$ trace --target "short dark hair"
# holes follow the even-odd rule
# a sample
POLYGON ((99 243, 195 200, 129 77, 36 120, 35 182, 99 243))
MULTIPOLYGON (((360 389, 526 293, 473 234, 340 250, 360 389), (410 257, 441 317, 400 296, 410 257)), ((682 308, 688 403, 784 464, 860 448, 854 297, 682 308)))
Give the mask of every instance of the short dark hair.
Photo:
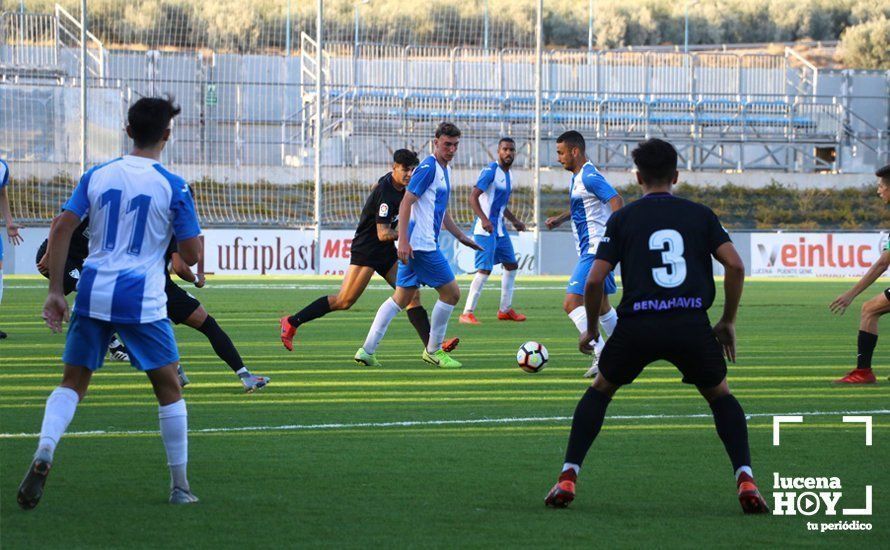
POLYGON ((128 120, 135 146, 140 148, 153 146, 161 140, 165 131, 169 126, 171 120, 181 112, 180 107, 175 104, 173 96, 163 97, 144 97, 135 102, 128 110, 128 120))
POLYGON ((515 147, 515 142, 513 138, 511 137, 503 137, 499 139, 498 146, 499 148, 502 143, 510 143, 514 145, 515 147))
POLYGON ((877 170, 875 173, 877 177, 890 182, 890 164, 889 164, 877 170))
POLYGON ((563 133, 557 138, 556 143, 565 143, 571 147, 577 147, 582 153, 586 153, 586 143, 584 138, 581 133, 571 130, 563 133))
POLYGON ((677 152, 673 145, 661 139, 653 138, 640 143, 632 152, 632 158, 644 182, 648 184, 658 184, 670 182, 677 170, 678 156, 677 152))
POLYGON ((413 151, 406 149, 397 149, 393 155, 393 162, 407 168, 416 167, 419 163, 418 155, 413 151))
POLYGON ((438 126, 435 132, 435 138, 438 138, 444 135, 450 137, 460 137, 461 133, 460 129, 454 124, 449 122, 441 122, 438 126))

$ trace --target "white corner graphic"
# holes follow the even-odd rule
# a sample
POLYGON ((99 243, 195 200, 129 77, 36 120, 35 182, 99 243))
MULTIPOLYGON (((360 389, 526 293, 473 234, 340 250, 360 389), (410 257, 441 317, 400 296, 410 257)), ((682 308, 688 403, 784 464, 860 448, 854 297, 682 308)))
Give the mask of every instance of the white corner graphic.
POLYGON ((843 423, 861 423, 865 424, 866 431, 865 438, 865 446, 872 446, 872 416, 843 416, 843 423))
POLYGON ((780 425, 783 423, 803 423, 803 416, 799 415, 792 415, 788 416, 773 416, 773 446, 780 446, 780 425))

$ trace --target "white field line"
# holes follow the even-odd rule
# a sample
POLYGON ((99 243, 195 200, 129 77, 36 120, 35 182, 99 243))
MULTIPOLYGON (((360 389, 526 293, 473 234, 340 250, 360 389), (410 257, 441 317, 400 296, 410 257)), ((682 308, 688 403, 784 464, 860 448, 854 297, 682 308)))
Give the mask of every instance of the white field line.
MULTIPOLYGON (((189 433, 223 433, 277 431, 344 430, 360 428, 405 428, 431 426, 501 425, 539 423, 573 420, 571 416, 553 416, 549 417, 518 417, 471 419, 406 421, 348 423, 297 424, 270 426, 251 426, 192 429, 189 433)), ((776 413, 760 413, 748 414, 746 418, 770 417, 780 415, 824 416, 833 415, 879 415, 890 414, 890 409, 855 411, 823 411, 776 413)), ((91 431, 69 432, 65 436, 77 436, 160 435, 158 430, 95 430, 91 431)), ((675 415, 650 414, 646 415, 617 415, 607 416, 611 420, 684 419, 711 418, 712 414, 699 414, 675 415)), ((38 437, 40 433, 0 433, 0 439, 17 439, 38 437)))

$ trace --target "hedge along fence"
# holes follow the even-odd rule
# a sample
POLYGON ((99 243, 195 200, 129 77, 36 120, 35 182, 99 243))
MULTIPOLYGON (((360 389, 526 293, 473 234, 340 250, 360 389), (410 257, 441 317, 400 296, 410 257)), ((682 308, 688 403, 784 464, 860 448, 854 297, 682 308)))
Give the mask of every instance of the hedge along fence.
MULTIPOLYGON (((728 229, 836 229, 849 230, 890 228, 890 211, 876 195, 876 185, 832 190, 795 188, 775 183, 761 188, 749 188, 730 184, 721 186, 698 186, 682 183, 674 187, 675 195, 711 206, 728 229)), ((223 183, 205 179, 192 183, 200 218, 204 224, 217 226, 296 227, 314 225, 314 187, 309 180, 293 184, 251 183, 223 183)), ((73 190, 73 179, 61 176, 48 180, 29 178, 13 180, 8 189, 15 219, 28 223, 49 223, 73 190)), ((328 183, 323 186, 322 217, 325 226, 353 228, 372 185, 361 182, 328 183)), ((451 201, 451 212, 457 222, 466 226, 473 222, 474 217, 468 203, 471 186, 454 186, 451 201)), ((569 208, 568 191, 547 186, 541 192, 542 215, 546 218, 569 208)), ((528 224, 533 219, 533 197, 530 188, 516 188, 509 208, 528 224)), ((627 203, 641 197, 641 188, 635 184, 617 188, 627 203)))

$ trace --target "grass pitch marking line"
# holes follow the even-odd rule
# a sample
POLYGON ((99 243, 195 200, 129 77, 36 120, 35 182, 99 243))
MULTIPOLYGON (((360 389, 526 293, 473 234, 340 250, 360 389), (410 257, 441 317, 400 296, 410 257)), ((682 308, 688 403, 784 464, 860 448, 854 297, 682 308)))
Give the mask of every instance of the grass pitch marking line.
MULTIPOLYGON (((208 428, 189 430, 192 434, 213 433, 227 433, 269 431, 347 430, 361 428, 395 428, 433 426, 461 426, 493 424, 503 425, 563 421, 571 420, 572 416, 552 416, 548 417, 518 417, 471 419, 374 422, 351 423, 298 424, 271 426, 252 426, 208 428)), ((877 415, 890 414, 890 409, 877 409, 860 411, 822 411, 779 413, 755 413, 746 415, 747 418, 769 417, 783 415, 823 416, 834 415, 877 415)), ((647 420, 712 418, 712 414, 699 414, 675 415, 668 414, 626 415, 607 416, 611 420, 647 420)), ((116 436, 139 435, 159 435, 159 430, 124 430, 118 431, 94 430, 92 431, 70 432, 65 436, 82 436, 105 435, 116 436)), ((0 439, 18 439, 39 437, 39 433, 0 433, 0 439)))

